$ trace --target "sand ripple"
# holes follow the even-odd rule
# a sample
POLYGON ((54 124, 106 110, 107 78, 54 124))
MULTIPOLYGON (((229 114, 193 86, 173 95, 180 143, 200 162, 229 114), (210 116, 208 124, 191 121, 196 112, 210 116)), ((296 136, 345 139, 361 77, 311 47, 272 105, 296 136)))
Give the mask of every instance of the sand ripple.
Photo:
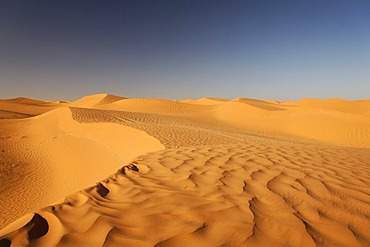
MULTIPOLYGON (((367 246, 370 242, 370 234, 368 230, 370 225, 370 175, 367 169, 369 156, 367 150, 338 148, 329 148, 315 149, 309 146, 261 144, 256 143, 252 145, 213 145, 194 148, 186 147, 155 152, 139 157, 132 163, 97 185, 67 197, 64 203, 45 208, 37 213, 47 220, 53 215, 52 220, 57 219, 64 228, 60 231, 51 228, 46 235, 52 235, 53 240, 58 239, 58 246, 116 246, 120 245, 127 246, 220 246, 225 245, 242 246, 367 246)), ((24 241, 19 234, 13 233, 6 237, 16 243, 24 241)), ((44 237, 33 241, 41 244, 47 244, 48 238, 44 237)))
MULTIPOLYGON (((10 194, 3 188, 17 188, 19 193, 23 193, 15 177, 10 175, 14 169, 19 169, 9 157, 20 153, 25 161, 27 152, 20 152, 19 147, 30 148, 34 142, 27 143, 28 139, 46 142, 35 154, 31 151, 27 160, 33 161, 36 168, 39 160, 59 151, 61 146, 73 145, 67 150, 72 157, 68 161, 77 166, 79 175, 86 177, 107 170, 103 161, 109 159, 111 167, 119 161, 118 157, 132 155, 133 159, 120 164, 116 173, 90 187, 67 196, 63 202, 48 206, 24 217, 0 231, 0 246, 106 246, 370 246, 370 153, 368 145, 369 127, 367 102, 327 101, 308 100, 297 102, 280 102, 237 99, 231 101, 207 99, 168 103, 156 100, 130 100, 104 95, 86 97, 62 109, 44 114, 30 120, 3 120, 16 125, 0 136, 4 154, 1 158, 1 177, 15 179, 0 188, 1 195, 10 194), (79 164, 85 159, 78 159, 75 150, 79 145, 90 151, 89 163, 99 158, 99 165, 89 166, 79 164), (19 133, 24 133, 25 125, 29 134, 37 133, 37 137, 27 136, 24 141, 19 133), (53 132, 44 134, 34 126, 41 126, 53 132), (132 148, 136 150, 135 156, 129 152, 132 148), (287 123, 283 131, 275 132, 287 123), (311 135, 316 138, 302 138, 311 135), (5 145, 13 145, 6 149, 5 145)), ((36 170, 29 175, 37 179, 48 177, 36 170)), ((18 210, 17 206, 10 199, 10 204, 17 209, 3 214, 7 217, 18 210)), ((74 174, 67 164, 64 175, 74 174)), ((61 167, 58 159, 48 159, 61 167)), ((53 166, 45 165, 46 175, 53 166)), ((43 184, 37 191, 48 188, 43 184)), ((25 170, 20 176, 26 175, 25 170)))

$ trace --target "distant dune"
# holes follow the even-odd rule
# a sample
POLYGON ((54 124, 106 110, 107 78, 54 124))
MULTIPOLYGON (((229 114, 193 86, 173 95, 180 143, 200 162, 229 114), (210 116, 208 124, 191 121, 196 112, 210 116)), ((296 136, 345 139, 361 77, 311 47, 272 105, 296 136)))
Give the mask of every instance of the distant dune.
POLYGON ((105 94, 85 96, 73 102, 59 101, 53 102, 21 98, 0 100, 0 246, 158 246, 370 246, 370 145, 370 100, 351 101, 339 99, 307 99, 285 102, 240 98, 230 100, 214 98, 191 99, 178 101, 157 99, 131 99, 105 94))
POLYGON ((106 94, 98 94, 94 95, 86 96, 71 103, 70 106, 81 107, 93 107, 97 106, 102 105, 113 103, 116 101, 118 101, 123 99, 125 98, 117 96, 106 94))

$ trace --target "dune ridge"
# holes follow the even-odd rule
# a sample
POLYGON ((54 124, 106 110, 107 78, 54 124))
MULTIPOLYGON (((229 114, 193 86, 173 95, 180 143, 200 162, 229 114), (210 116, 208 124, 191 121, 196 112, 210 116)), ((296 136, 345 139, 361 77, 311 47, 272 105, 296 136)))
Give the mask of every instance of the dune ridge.
POLYGON ((94 95, 89 95, 77 100, 70 103, 71 106, 80 107, 96 107, 96 106, 108 104, 113 103, 116 101, 118 101, 124 99, 123 97, 107 94, 96 94, 94 95))
POLYGON ((85 97, 74 102, 61 104, 57 108, 32 118, 0 120, 0 127, 6 135, 0 133, 0 149, 4 150, 0 163, 8 183, 1 186, 0 195, 8 200, 1 206, 2 227, 24 214, 29 214, 0 230, 0 245, 63 246, 370 246, 370 137, 369 100, 357 101, 307 99, 295 102, 281 102, 239 98, 231 100, 209 99, 174 101, 151 99, 130 99, 103 94, 85 97), (31 200, 28 208, 22 211, 18 204, 24 197, 35 198, 41 203, 31 200), (31 177, 32 184, 40 180, 39 186, 28 184, 26 179, 21 186, 19 178, 31 177), (50 196, 47 192, 58 194, 53 200, 66 199, 50 206, 50 196), (26 165, 17 165, 15 156, 21 157, 19 161, 31 163, 26 165))
POLYGON ((2 199, 0 203, 0 225, 3 226, 26 213, 58 200, 68 194, 88 186, 102 179, 115 171, 123 164, 128 162, 140 154, 160 149, 164 147, 159 141, 138 130, 125 126, 106 123, 102 124, 82 124, 72 120, 72 114, 69 108, 63 107, 32 118, 16 120, 5 120, 0 123, 0 127, 4 132, 0 133, 1 142, 0 146, 1 154, 1 186, 2 199), (22 202, 22 207, 15 206, 22 202), (129 141, 129 145, 121 145, 129 141), (103 166, 97 169, 103 162, 103 166))

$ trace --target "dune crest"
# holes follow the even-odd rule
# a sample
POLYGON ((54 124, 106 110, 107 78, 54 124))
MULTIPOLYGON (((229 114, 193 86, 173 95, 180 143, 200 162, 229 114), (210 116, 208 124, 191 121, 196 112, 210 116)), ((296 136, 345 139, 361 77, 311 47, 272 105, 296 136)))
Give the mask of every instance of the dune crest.
POLYGON ((94 95, 89 95, 77 100, 70 103, 70 106, 79 107, 91 107, 108 104, 124 99, 123 97, 107 94, 96 94, 94 95))
POLYGON ((364 246, 370 246, 370 117, 369 112, 370 100, 348 101, 338 99, 320 100, 312 99, 284 102, 239 98, 231 100, 211 99, 172 101, 153 99, 128 99, 103 94, 85 97, 74 102, 61 104, 33 117, 18 119, 4 113, 4 119, 0 120, 1 179, 0 194, 3 199, 0 206, 0 245, 63 246, 364 246), (25 214, 22 218, 5 227, 9 223, 25 214))
POLYGON ((62 107, 32 118, 17 120, 5 120, 0 123, 0 127, 4 132, 0 133, 0 149, 2 153, 1 166, 2 170, 1 179, 1 193, 3 198, 0 203, 0 226, 7 224, 26 213, 58 200, 68 194, 88 186, 115 172, 122 165, 139 155, 145 153, 165 148, 158 140, 137 129, 111 123, 97 124, 82 124, 73 120, 71 110, 66 107, 62 107))

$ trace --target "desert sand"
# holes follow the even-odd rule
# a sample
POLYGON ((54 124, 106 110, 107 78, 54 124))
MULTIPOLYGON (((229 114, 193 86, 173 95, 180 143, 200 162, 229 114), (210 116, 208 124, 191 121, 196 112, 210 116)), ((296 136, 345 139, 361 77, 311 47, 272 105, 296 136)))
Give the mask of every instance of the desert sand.
POLYGON ((104 94, 86 96, 73 102, 59 101, 43 101, 24 98, 0 100, 0 246, 240 246, 370 246, 370 100, 349 101, 340 99, 307 99, 283 102, 240 98, 230 100, 214 98, 193 99, 179 101, 152 99, 133 99, 104 94))

